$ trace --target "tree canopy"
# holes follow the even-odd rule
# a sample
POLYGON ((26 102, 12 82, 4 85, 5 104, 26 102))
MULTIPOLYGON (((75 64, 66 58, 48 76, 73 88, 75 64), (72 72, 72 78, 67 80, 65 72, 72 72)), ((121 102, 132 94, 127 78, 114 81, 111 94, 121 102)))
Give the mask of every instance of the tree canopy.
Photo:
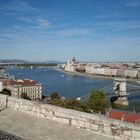
POLYGON ((53 105, 55 105, 67 108, 72 109, 78 110, 91 113, 95 112, 98 113, 98 112, 105 113, 105 109, 109 107, 110 107, 110 103, 109 102, 106 98, 105 94, 101 91, 92 91, 90 95, 88 100, 84 102, 79 101, 75 98, 73 98, 61 99, 59 93, 55 92, 50 95, 50 99, 49 103, 53 105))
POLYGON ((89 109, 93 112, 99 112, 104 113, 106 108, 108 108, 110 105, 109 101, 107 100, 105 94, 101 91, 97 91, 99 90, 95 91, 92 91, 89 98, 87 102, 88 106, 89 109))
POLYGON ((23 92, 22 94, 21 92, 21 97, 22 99, 31 100, 31 98, 26 94, 28 93, 23 92))
POLYGON ((55 92, 53 92, 50 96, 51 99, 60 99, 60 97, 59 93, 55 92))
POLYGON ((4 88, 1 93, 7 95, 11 96, 11 91, 5 88, 4 88))

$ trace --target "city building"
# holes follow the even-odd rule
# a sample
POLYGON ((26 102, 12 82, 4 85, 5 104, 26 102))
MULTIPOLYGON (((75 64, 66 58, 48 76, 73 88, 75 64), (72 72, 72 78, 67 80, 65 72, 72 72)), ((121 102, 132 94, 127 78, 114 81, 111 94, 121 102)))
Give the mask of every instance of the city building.
POLYGON ((118 76, 123 76, 129 78, 138 78, 138 70, 133 68, 121 68, 118 73, 118 76))
POLYGON ((71 72, 75 72, 79 62, 73 57, 72 60, 69 61, 63 66, 65 71, 71 72))
POLYGON ((42 97, 42 85, 37 83, 36 81, 32 80, 7 80, 3 81, 3 89, 5 88, 11 91, 11 96, 19 97, 20 98, 22 93, 27 93, 27 96, 31 98, 31 100, 35 100, 43 98, 42 97))
POLYGON ((104 67, 100 65, 96 66, 98 65, 95 66, 94 64, 87 64, 85 67, 86 74, 87 73, 98 75, 111 76, 117 76, 118 72, 118 68, 114 67, 104 66, 104 67))
POLYGON ((76 68, 76 71, 79 72, 85 72, 85 68, 86 64, 80 64, 80 62, 76 68))
POLYGON ((119 68, 115 67, 110 67, 109 72, 109 76, 115 76, 115 78, 118 74, 119 68))

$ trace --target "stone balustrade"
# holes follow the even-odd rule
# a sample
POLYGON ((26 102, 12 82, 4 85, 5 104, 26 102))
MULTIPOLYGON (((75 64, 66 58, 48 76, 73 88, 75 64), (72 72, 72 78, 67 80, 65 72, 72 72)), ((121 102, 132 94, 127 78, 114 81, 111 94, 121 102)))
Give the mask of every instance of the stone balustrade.
POLYGON ((116 120, 108 118, 105 116, 97 114, 91 114, 74 110, 63 108, 47 104, 43 104, 26 100, 13 97, 9 96, 1 95, 0 93, 0 105, 6 106, 14 110, 19 111, 32 115, 46 119, 53 120, 66 125, 73 126, 79 128, 95 133, 113 138, 116 140, 140 140, 140 125, 138 124, 127 123, 119 120, 116 120))

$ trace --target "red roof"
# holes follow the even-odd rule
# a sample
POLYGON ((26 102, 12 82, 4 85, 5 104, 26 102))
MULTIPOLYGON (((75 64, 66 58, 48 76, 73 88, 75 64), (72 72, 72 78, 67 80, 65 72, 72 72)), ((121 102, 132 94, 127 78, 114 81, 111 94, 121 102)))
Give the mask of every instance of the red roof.
POLYGON ((131 114, 126 116, 125 115, 124 121, 134 123, 139 120, 140 120, 140 116, 139 116, 135 114, 131 114))
POLYGON ((120 112, 115 110, 111 110, 109 113, 109 117, 115 119, 121 120, 122 117, 128 113, 124 112, 120 112))
POLYGON ((132 123, 135 123, 140 120, 140 115, 136 114, 132 112, 133 113, 125 112, 124 112, 116 110, 112 109, 114 110, 109 111, 109 117, 115 119, 121 120, 132 123))
POLYGON ((37 82, 33 80, 10 80, 8 81, 4 81, 4 84, 15 85, 29 86, 33 86, 37 84, 37 82))

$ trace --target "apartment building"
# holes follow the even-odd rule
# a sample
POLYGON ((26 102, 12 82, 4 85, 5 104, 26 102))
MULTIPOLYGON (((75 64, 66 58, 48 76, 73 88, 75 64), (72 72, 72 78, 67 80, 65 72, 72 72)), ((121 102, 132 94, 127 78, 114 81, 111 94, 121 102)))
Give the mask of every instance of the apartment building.
POLYGON ((97 75, 111 76, 117 76, 118 72, 118 68, 112 67, 95 67, 94 65, 88 64, 89 65, 85 66, 86 73, 89 73, 97 75))
POLYGON ((7 81, 3 81, 3 88, 5 88, 11 91, 11 96, 19 97, 20 98, 22 93, 27 93, 27 96, 31 98, 31 100, 35 100, 43 98, 42 97, 42 85, 33 80, 5 80, 7 81))

